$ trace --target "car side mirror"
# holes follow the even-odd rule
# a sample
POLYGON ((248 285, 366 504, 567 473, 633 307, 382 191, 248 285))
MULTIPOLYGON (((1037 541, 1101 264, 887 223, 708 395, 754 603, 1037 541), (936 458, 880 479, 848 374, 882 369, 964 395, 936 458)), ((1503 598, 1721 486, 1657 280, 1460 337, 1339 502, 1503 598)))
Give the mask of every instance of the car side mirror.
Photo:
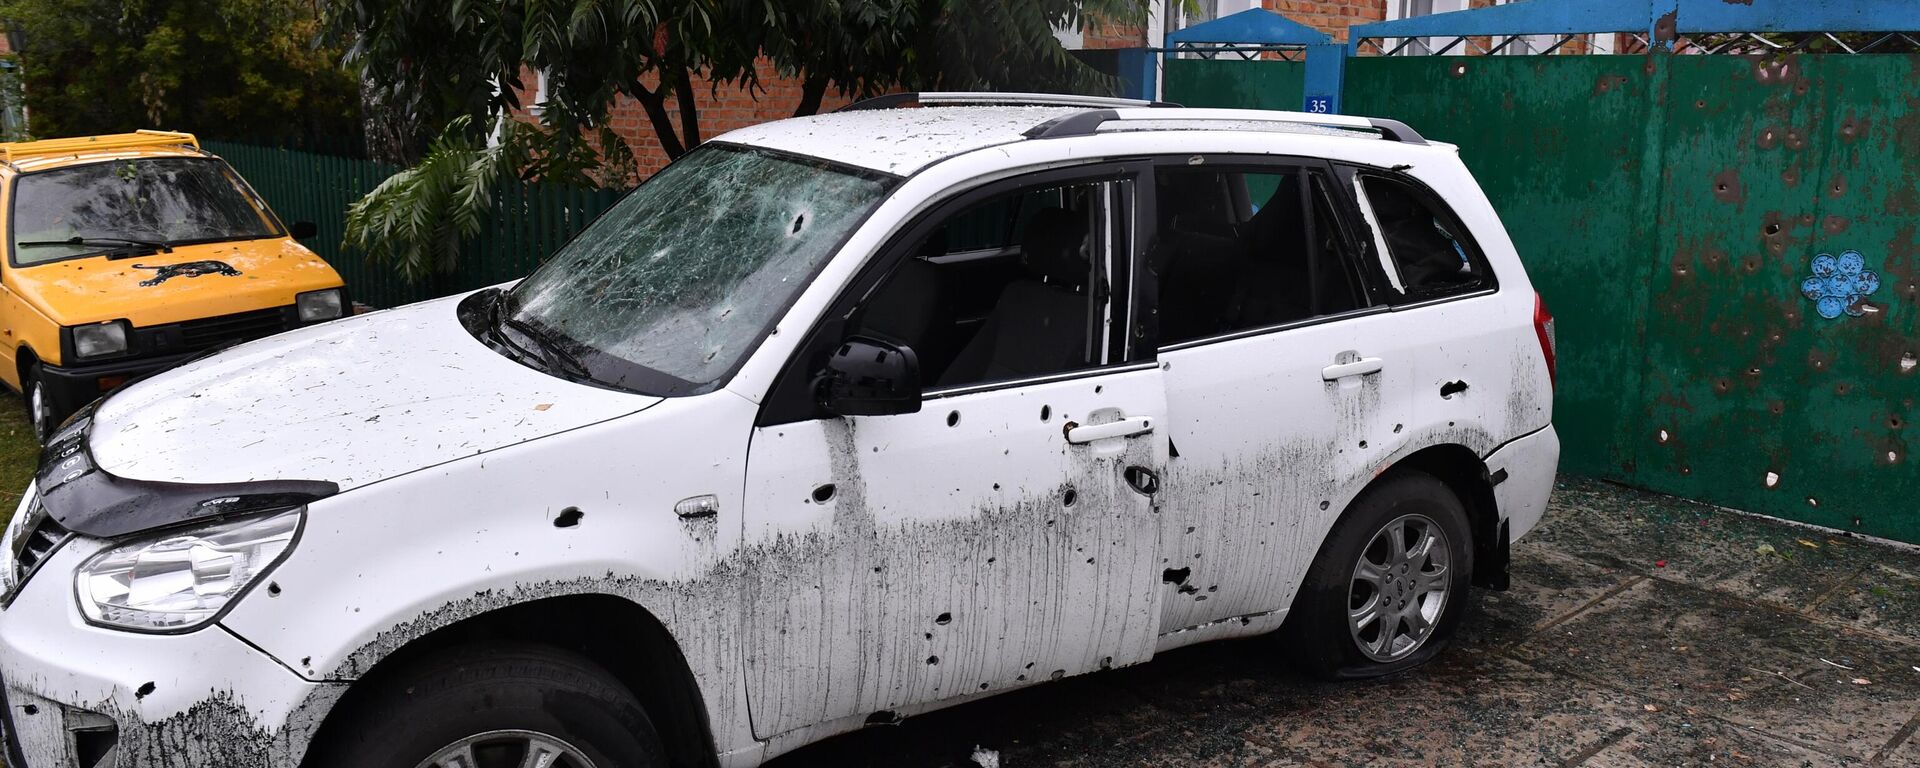
POLYGON ((840 416, 905 414, 919 412, 921 405, 921 389, 917 356, 910 347, 866 336, 853 336, 844 341, 830 353, 824 369, 815 379, 815 390, 819 403, 826 411, 840 416))
POLYGON ((317 225, 310 221, 296 221, 291 224, 290 229, 290 234, 293 239, 300 240, 309 239, 317 236, 318 232, 317 225))

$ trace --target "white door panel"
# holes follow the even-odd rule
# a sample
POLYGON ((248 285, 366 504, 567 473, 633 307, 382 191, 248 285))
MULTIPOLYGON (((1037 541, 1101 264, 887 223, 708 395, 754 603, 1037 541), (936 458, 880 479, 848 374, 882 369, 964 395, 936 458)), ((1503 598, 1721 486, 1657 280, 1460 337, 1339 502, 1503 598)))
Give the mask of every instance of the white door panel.
POLYGON ((1539 342, 1531 323, 1532 296, 1505 292, 1403 310, 1402 337, 1414 352, 1414 401, 1419 413, 1421 433, 1435 440, 1463 444, 1483 456, 1508 440, 1538 430, 1551 420, 1551 391, 1539 342))
POLYGON ((1152 655, 1158 620, 1157 524, 1150 497, 1126 484, 1131 466, 1158 473, 1165 463, 1163 372, 1151 366, 1049 383, 933 398, 916 414, 826 419, 757 429, 750 448, 745 536, 752 546, 780 549, 790 568, 773 570, 745 587, 748 688, 754 731, 763 738, 817 723, 920 708, 926 703, 1144 661, 1152 655))
POLYGON ((1166 368, 1169 408, 1166 425, 1174 451, 1160 496, 1164 599, 1160 632, 1168 633, 1214 621, 1284 609, 1346 500, 1376 474, 1404 439, 1413 369, 1409 350, 1395 338, 1396 317, 1384 312, 1160 353, 1166 368))

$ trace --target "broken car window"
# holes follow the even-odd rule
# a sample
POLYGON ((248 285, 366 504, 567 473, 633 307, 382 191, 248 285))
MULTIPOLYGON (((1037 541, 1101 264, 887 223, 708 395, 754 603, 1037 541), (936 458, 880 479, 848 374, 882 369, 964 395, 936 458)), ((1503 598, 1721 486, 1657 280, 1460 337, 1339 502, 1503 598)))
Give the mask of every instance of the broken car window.
POLYGON ((506 319, 519 328, 545 336, 549 344, 578 359, 588 378, 616 387, 660 395, 694 394, 712 389, 743 360, 820 265, 832 255, 890 188, 886 177, 786 155, 711 144, 679 160, 628 195, 513 290, 505 305, 506 319))
POLYGON ((167 158, 110 161, 21 174, 12 195, 13 258, 18 265, 29 265, 106 252, 144 243, 172 245, 277 236, 280 229, 265 209, 224 162, 213 158, 167 158))
POLYGON ((1462 236, 1459 222, 1430 194, 1407 182, 1365 173, 1357 177, 1356 192, 1368 227, 1373 230, 1368 238, 1376 251, 1383 249, 1390 260, 1388 276, 1395 290, 1412 299, 1428 299, 1486 287, 1485 271, 1471 242, 1462 236))

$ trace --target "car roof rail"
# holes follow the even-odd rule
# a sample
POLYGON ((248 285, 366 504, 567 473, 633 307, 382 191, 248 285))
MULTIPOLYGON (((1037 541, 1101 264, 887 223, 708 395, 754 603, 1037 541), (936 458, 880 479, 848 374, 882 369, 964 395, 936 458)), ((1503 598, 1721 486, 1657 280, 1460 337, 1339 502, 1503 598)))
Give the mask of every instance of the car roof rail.
POLYGON ((29 156, 67 154, 95 151, 106 151, 164 147, 185 147, 197 150, 200 148, 196 137, 189 133, 149 130, 139 130, 132 133, 5 143, 0 143, 0 161, 9 162, 29 156))
POLYGON ((892 109, 913 106, 1040 106, 1106 108, 1173 108, 1181 105, 1165 102, 1135 99, 1067 94, 994 92, 908 92, 882 95, 854 102, 835 111, 840 112, 892 109))
POLYGON ((1373 131, 1378 133, 1382 139, 1402 143, 1423 145, 1428 143, 1420 134, 1403 122, 1393 119, 1281 111, 1229 109, 1182 109, 1176 112, 1130 108, 1100 109, 1068 115, 1046 121, 1025 132, 1028 138, 1061 138, 1091 135, 1107 123, 1131 120, 1152 120, 1266 122, 1373 131))

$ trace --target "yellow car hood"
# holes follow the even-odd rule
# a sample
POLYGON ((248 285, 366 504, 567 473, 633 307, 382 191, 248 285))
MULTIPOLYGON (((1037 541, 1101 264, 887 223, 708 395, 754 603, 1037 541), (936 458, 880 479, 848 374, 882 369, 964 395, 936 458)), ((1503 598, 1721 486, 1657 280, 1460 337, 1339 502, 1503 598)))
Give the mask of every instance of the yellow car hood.
POLYGON ((340 277, 324 260, 289 238, 176 246, 171 252, 128 258, 86 257, 9 270, 7 286, 50 318, 65 326, 124 318, 137 328, 292 304, 297 293, 343 285, 340 277))

